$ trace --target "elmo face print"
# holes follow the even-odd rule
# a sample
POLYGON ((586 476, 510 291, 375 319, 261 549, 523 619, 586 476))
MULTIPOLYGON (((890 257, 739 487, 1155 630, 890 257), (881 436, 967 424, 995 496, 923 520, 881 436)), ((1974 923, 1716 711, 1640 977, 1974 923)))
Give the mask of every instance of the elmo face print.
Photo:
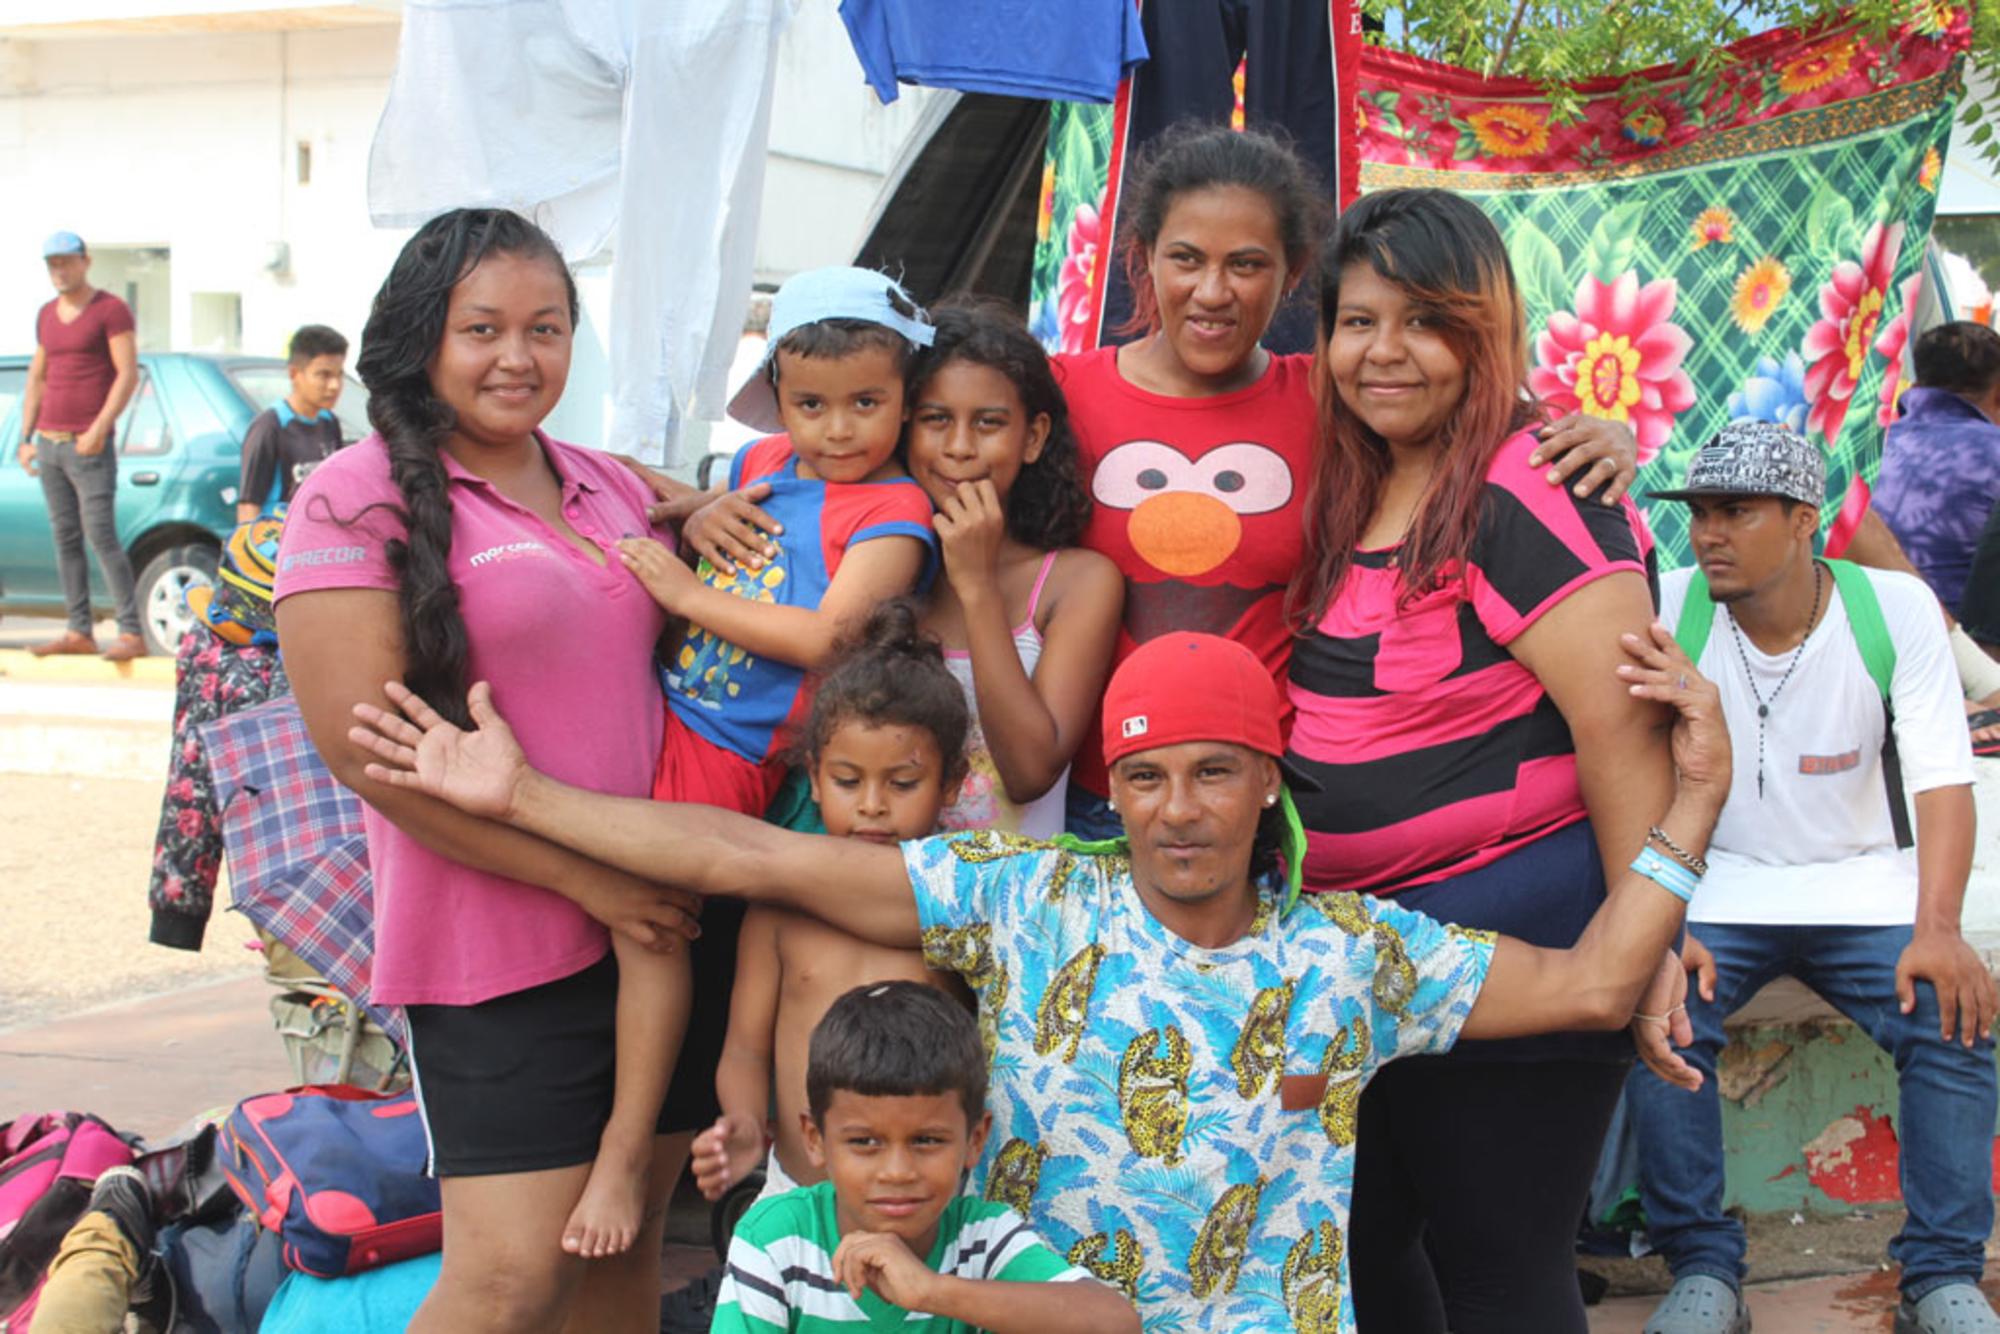
POLYGON ((1100 506, 1129 513, 1126 535, 1136 555, 1164 575, 1182 579, 1197 578, 1225 564, 1243 541, 1246 518, 1281 510, 1293 496, 1294 481, 1291 469, 1278 453, 1260 444, 1241 442, 1217 446, 1193 460, 1162 441, 1134 440, 1112 449, 1097 465, 1092 482, 1093 497, 1100 506))
POLYGON ((1220 443, 1193 456, 1158 440, 1130 440, 1106 452, 1094 469, 1091 486, 1095 507, 1092 545, 1112 556, 1127 573, 1124 627, 1135 644, 1178 629, 1232 635, 1250 609, 1280 595, 1299 557, 1301 539, 1295 470, 1281 454, 1266 445, 1241 441, 1220 443))

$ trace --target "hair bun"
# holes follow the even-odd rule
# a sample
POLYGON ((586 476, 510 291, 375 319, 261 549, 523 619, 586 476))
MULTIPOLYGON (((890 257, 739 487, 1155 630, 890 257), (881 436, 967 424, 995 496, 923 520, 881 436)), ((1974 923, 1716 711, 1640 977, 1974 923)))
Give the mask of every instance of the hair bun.
POLYGON ((855 641, 855 649, 889 653, 912 658, 942 660, 942 647, 937 639, 920 630, 920 607, 912 598, 900 597, 879 603, 870 611, 855 641))

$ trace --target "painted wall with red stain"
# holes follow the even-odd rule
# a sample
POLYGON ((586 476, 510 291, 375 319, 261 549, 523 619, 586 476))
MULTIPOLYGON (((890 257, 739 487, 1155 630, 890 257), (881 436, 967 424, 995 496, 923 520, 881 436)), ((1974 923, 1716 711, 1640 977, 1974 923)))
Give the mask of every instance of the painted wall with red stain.
MULTIPOLYGON (((1790 1051, 1747 1091, 1723 1100, 1728 1203, 1756 1213, 1802 1210, 1837 1214, 1857 1207, 1900 1203, 1897 1083, 1892 1063, 1857 1029, 1847 1022, 1813 1022, 1732 1030, 1731 1039, 1755 1050, 1780 1042, 1790 1051)), ((1993 1154, 1993 1188, 2000 1195, 2000 1142, 1993 1154)))

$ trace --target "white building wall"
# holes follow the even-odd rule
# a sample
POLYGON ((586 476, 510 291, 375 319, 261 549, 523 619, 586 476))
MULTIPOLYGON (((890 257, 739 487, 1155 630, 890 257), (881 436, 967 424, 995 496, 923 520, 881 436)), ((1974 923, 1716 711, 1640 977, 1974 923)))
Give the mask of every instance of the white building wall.
POLYGON ((32 343, 32 313, 50 294, 38 257, 41 238, 58 227, 78 231, 94 249, 165 246, 170 252, 168 340, 176 349, 193 346, 195 293, 237 293, 242 306, 241 350, 276 354, 297 324, 322 321, 357 337, 372 293, 405 234, 375 230, 366 219, 366 152, 395 57, 395 26, 337 30, 8 42, 0 59, 0 178, 9 182, 10 207, 0 211, 0 348, 23 351, 32 343), (310 182, 297 182, 298 144, 311 148, 310 182))
MULTIPOLYGON (((366 159, 395 63, 399 26, 387 24, 279 31, 49 36, 51 28, 30 29, 32 40, 0 34, 0 177, 9 206, 0 210, 0 353, 31 348, 34 311, 50 296, 38 246, 53 229, 72 229, 105 254, 99 278, 111 276, 123 246, 169 250, 166 313, 142 311, 142 346, 197 348, 196 294, 237 293, 241 302, 240 351, 276 355, 299 323, 325 322, 358 339, 370 299, 407 233, 373 228, 366 203, 366 159), (298 144, 311 148, 310 182, 296 180, 298 144)), ((773 285, 798 269, 845 261, 855 248, 882 178, 933 92, 908 87, 886 108, 867 86, 832 0, 804 0, 780 48, 754 281, 773 285)), ((579 272, 586 312, 568 397, 550 428, 584 442, 602 438, 609 392, 601 336, 609 306, 608 270, 598 263, 579 272)))

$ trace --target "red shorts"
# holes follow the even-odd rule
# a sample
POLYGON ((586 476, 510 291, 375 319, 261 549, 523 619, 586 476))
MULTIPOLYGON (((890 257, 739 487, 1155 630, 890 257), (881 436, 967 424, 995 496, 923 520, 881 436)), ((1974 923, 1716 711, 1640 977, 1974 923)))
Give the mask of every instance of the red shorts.
POLYGON ((779 762, 753 762, 707 740, 692 729, 668 705, 661 752, 652 788, 654 800, 705 804, 761 818, 783 782, 784 768, 779 762))

